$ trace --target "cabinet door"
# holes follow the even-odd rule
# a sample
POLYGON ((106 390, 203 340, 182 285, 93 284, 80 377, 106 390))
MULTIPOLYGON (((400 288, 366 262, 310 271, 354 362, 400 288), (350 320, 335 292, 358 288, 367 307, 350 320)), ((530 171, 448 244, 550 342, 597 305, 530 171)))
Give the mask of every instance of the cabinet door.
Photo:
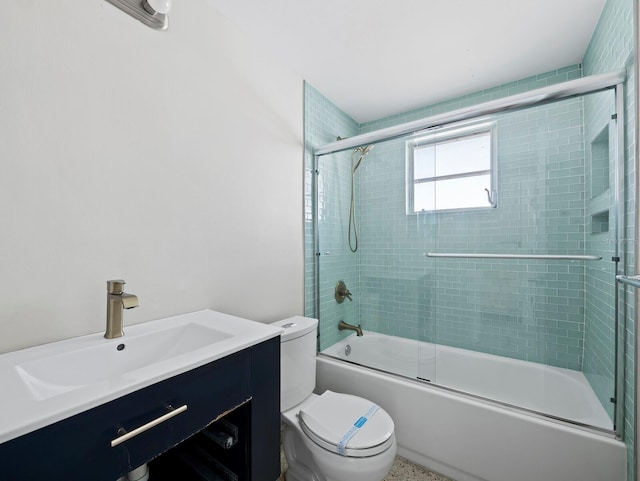
POLYGON ((251 481, 272 481, 280 477, 280 342, 280 337, 263 342, 252 349, 252 364, 251 371, 253 398, 251 405, 251 481))
POLYGON ((148 387, 108 403, 0 445, 0 476, 3 481, 18 481, 42 479, 91 479, 95 481, 114 481, 127 472, 157 456, 203 428, 221 414, 249 398, 251 386, 250 379, 251 357, 248 349, 204 366, 148 387), (187 405, 187 410, 168 420, 115 447, 111 447, 111 441, 117 438, 121 428, 130 431, 146 424, 167 412, 168 406, 178 408, 187 405))

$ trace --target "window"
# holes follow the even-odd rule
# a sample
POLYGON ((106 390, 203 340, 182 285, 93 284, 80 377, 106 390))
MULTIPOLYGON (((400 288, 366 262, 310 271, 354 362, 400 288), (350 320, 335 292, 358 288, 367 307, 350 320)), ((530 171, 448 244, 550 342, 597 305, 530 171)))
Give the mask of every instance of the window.
POLYGON ((495 131, 493 123, 486 123, 444 130, 431 134, 415 137, 407 142, 407 213, 413 213, 427 211, 437 211, 496 207, 494 186, 495 168, 495 131))

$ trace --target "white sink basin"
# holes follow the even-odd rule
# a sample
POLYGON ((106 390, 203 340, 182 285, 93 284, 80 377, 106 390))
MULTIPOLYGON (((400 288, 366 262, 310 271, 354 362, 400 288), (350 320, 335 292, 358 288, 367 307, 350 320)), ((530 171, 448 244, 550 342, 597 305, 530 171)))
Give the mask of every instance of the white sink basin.
POLYGON ((0 412, 0 443, 4 442, 172 377, 278 336, 283 332, 281 328, 244 319, 209 310, 205 310, 124 327, 125 335, 120 338, 107 340, 99 333, 64 340, 0 355, 0 376, 3 394, 0 412))
POLYGON ((135 371, 146 366, 186 354, 231 338, 231 334, 217 330, 212 327, 193 322, 159 331, 144 332, 133 336, 127 335, 118 339, 110 340, 95 346, 81 348, 67 352, 55 354, 17 365, 16 370, 36 399, 43 399, 61 394, 70 390, 124 376, 133 376, 135 371))

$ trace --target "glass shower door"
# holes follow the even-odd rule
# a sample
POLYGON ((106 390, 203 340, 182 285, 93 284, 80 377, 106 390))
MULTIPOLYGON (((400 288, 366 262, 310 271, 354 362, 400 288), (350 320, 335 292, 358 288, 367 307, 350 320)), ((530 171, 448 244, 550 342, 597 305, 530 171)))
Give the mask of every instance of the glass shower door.
POLYGON ((434 275, 437 368, 435 380, 436 384, 533 411, 605 429, 612 429, 615 361, 615 287, 613 262, 616 233, 613 228, 616 205, 613 190, 613 159, 609 159, 609 126, 614 107, 611 91, 498 115, 489 120, 495 123, 496 183, 491 192, 495 205, 483 208, 417 214, 432 219, 431 240, 427 250, 437 256, 425 258, 434 275))
POLYGON ((545 104, 385 142, 318 157, 316 215, 318 283, 319 347, 322 352, 355 363, 558 418, 610 430, 615 409, 616 377, 615 263, 619 206, 614 186, 617 137, 615 129, 613 92, 609 91, 545 104), (459 138, 468 139, 479 149, 490 148, 489 161, 470 161, 464 149, 450 145, 459 138), (440 143, 445 151, 465 156, 464 167, 437 167, 440 143), (335 297, 341 280, 351 296, 335 297), (353 327, 339 330, 340 321, 353 327), (461 188, 460 200, 451 198, 461 188), (356 326, 365 334, 357 337, 356 326), (490 141, 481 139, 489 131, 490 141))
POLYGON ((413 379, 423 377, 430 381, 433 371, 427 372, 419 366, 432 364, 434 359, 424 348, 419 348, 419 341, 431 342, 435 328, 431 311, 430 274, 420 262, 423 252, 418 242, 420 227, 406 224, 405 182, 404 169, 404 141, 387 141, 370 148, 321 156, 318 160, 318 235, 320 350, 324 353, 366 366, 413 379), (338 281, 344 281, 352 298, 337 303, 335 294, 338 281), (355 326, 360 325, 364 335, 359 338, 354 330, 338 330, 339 321, 355 326), (357 250, 353 241, 357 231, 357 250), (353 173, 352 184, 352 167, 359 165, 353 173), (349 244, 349 232, 353 240, 349 244))

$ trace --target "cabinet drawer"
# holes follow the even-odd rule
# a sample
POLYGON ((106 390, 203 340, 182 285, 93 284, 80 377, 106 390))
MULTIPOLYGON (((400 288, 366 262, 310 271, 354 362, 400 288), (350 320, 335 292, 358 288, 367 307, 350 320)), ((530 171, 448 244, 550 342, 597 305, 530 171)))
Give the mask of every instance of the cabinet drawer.
POLYGON ((112 449, 116 451, 119 471, 125 473, 171 448, 202 429, 223 413, 247 400, 250 396, 250 356, 241 353, 226 358, 149 387, 115 402, 117 411, 112 415, 115 422, 111 427, 109 443, 119 437, 119 430, 124 429, 128 432, 153 421, 170 412, 169 407, 176 409, 186 406, 186 410, 124 442, 112 449))
POLYGON ((27 479, 85 479, 113 481, 127 472, 157 456, 203 428, 222 413, 240 404, 250 397, 251 383, 250 377, 251 361, 250 350, 245 350, 140 390, 118 399, 0 445, 0 461, 3 481, 21 481, 27 479), (168 407, 178 408, 185 405, 187 410, 150 428, 115 447, 111 447, 111 442, 120 436, 119 430, 131 431, 167 413, 168 407))

